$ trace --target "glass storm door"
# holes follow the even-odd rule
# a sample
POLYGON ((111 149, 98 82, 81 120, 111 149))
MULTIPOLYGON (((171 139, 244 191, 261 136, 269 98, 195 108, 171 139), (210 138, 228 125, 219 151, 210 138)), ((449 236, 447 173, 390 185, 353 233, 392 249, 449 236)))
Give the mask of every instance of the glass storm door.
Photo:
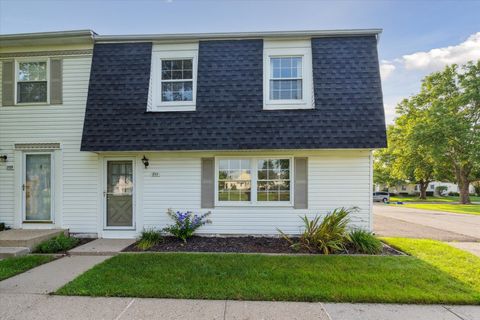
POLYGON ((51 154, 25 154, 25 180, 23 185, 23 189, 25 194, 25 221, 52 221, 52 159, 51 154))
POLYGON ((107 179, 106 202, 106 227, 133 227, 133 164, 131 160, 124 160, 120 161, 117 160, 113 161, 107 161, 107 179))

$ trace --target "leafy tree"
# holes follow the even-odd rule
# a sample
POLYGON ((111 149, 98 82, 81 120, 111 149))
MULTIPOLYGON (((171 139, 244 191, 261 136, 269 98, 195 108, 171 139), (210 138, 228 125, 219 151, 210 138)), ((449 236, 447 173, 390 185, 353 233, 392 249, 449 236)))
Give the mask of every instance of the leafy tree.
POLYGON ((469 185, 475 179, 475 175, 480 165, 480 60, 475 63, 468 63, 459 69, 457 65, 447 66, 443 71, 434 73, 426 77, 422 83, 421 92, 410 100, 415 102, 414 108, 416 112, 422 115, 413 135, 414 139, 427 147, 433 160, 441 167, 449 167, 459 186, 461 204, 470 204, 469 191, 469 185))

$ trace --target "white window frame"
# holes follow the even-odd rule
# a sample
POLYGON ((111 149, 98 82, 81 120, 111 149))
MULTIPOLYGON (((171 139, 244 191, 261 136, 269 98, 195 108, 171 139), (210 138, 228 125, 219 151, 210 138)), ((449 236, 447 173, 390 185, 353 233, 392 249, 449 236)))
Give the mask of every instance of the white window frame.
POLYGON ((263 82, 264 102, 263 109, 268 110, 308 109, 314 109, 313 96, 313 81, 312 58, 311 47, 310 40, 302 41, 269 41, 265 40, 264 44, 263 67, 263 82), (290 100, 274 100, 270 99, 270 85, 271 63, 271 58, 280 58, 283 57, 302 57, 302 99, 290 100))
POLYGON ((148 111, 164 112, 177 111, 195 111, 196 107, 197 76, 198 62, 198 43, 194 44, 164 45, 154 46, 154 50, 152 53, 152 66, 151 70, 152 76, 150 89, 152 94, 152 105, 148 107, 148 111), (162 101, 162 92, 161 88, 162 82, 161 76, 162 70, 162 60, 181 60, 184 59, 192 59, 192 101, 162 101))
POLYGON ((220 206, 239 207, 251 206, 260 207, 293 207, 294 203, 294 157, 289 155, 283 156, 276 155, 274 156, 221 156, 215 157, 215 206, 222 207, 220 206), (290 177, 289 175, 290 187, 290 201, 258 201, 257 198, 258 165, 258 160, 265 160, 267 159, 288 159, 290 164, 289 169, 290 177), (251 201, 222 201, 218 200, 219 190, 218 186, 219 178, 219 160, 228 160, 226 159, 239 160, 250 160, 251 164, 251 201))
POLYGON ((14 105, 46 105, 50 104, 50 59, 47 57, 36 57, 34 58, 21 58, 15 59, 15 73, 14 77, 15 81, 14 88, 15 98, 14 105), (19 66, 20 63, 34 63, 37 62, 46 62, 46 71, 47 93, 47 98, 45 102, 18 102, 18 98, 19 66))

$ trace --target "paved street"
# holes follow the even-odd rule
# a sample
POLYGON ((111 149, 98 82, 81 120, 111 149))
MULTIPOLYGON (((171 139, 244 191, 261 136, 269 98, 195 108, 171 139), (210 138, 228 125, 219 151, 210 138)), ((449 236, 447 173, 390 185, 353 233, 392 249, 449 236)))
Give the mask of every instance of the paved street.
POLYGON ((377 235, 382 236, 422 238, 428 238, 445 241, 452 241, 473 242, 480 241, 480 216, 476 215, 461 214, 423 210, 396 206, 390 206, 382 204, 374 204, 374 230, 377 235))

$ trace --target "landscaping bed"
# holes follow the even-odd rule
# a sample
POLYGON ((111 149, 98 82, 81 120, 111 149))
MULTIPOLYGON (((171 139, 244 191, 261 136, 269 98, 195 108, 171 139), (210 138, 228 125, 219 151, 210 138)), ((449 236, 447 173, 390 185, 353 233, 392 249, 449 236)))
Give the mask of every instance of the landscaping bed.
POLYGON ((83 238, 69 237, 61 235, 45 241, 40 244, 35 248, 33 252, 37 254, 66 254, 70 250, 74 248, 85 244, 96 239, 94 238, 83 238))
MULTIPOLYGON (((283 238, 273 237, 255 237, 251 236, 239 237, 208 237, 194 236, 188 239, 186 243, 175 237, 169 236, 164 236, 160 242, 147 250, 143 250, 138 247, 136 242, 123 250, 125 252, 207 252, 240 253, 265 253, 288 254, 294 254, 296 253, 305 254, 312 253, 304 249, 295 250, 291 248, 290 243, 283 238)), ((382 254, 385 255, 397 255, 401 253, 384 244, 382 254)), ((337 253, 341 254, 354 254, 354 250, 347 247, 347 251, 337 253)), ((298 238, 292 238, 295 242, 298 238)))

